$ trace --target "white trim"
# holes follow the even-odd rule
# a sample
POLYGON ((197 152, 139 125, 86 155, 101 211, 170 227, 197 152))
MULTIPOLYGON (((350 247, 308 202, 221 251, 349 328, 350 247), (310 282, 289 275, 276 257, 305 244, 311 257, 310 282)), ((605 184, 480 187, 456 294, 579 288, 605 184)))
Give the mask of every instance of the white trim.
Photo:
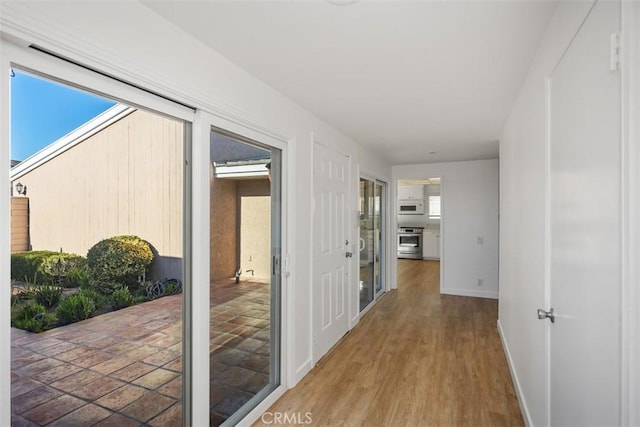
POLYGON ((622 97, 622 198, 623 202, 622 211, 622 282, 621 305, 622 310, 621 411, 621 425, 626 426, 640 426, 640 267, 637 261, 640 257, 640 124, 640 114, 640 3, 623 1, 621 6, 622 28, 622 85, 621 89, 622 97))
POLYGON ((218 178, 231 178, 240 179, 244 178, 249 179, 262 177, 267 179, 268 175, 268 171, 265 164, 256 164, 252 165, 234 165, 228 166, 224 165, 216 166, 215 175, 218 178))
POLYGON ((29 157, 11 169, 10 180, 12 181, 21 177, 75 146, 101 131, 107 127, 132 113, 137 109, 120 104, 117 104, 82 125, 29 157))
POLYGON ((443 290, 442 289, 441 294, 445 295, 449 295, 462 296, 483 298, 494 299, 498 299, 498 291, 479 291, 466 289, 454 288, 447 288, 443 290))
POLYGON ((497 322, 498 335, 499 334, 513 383, 518 401, 523 417, 526 426, 533 426, 533 424, 524 395, 512 358, 506 339, 505 339, 503 330, 500 319, 497 322))
MULTIPOLYGON (((192 286, 191 299, 192 325, 199 325, 191 329, 191 358, 192 374, 191 383, 192 387, 191 394, 192 421, 193 425, 208 425, 210 416, 209 411, 210 404, 209 387, 209 381, 198 381, 210 372, 210 286, 192 286)), ((210 137, 212 116, 204 111, 196 111, 192 134, 192 187, 191 191, 192 199, 192 236, 210 236, 210 137)), ((210 258, 210 239, 201 239, 191 238, 192 256, 191 263, 193 283, 206 284, 210 282, 209 270, 210 258)))
MULTIPOLYGON (((0 295, 0 426, 11 426, 11 383, 10 379, 11 359, 11 350, 10 305, 10 294, 7 290, 7 286, 3 286, 0 295)), ((0 133, 0 176, 9 176, 10 170, 10 91, 11 87, 9 78, 0 79, 0 133)), ((10 238, 5 238, 5 233, 10 230, 10 185, 0 185, 0 227, 3 237, 0 241, 0 283, 10 284, 10 238)), ((3 48, 0 52, 0 73, 3 77, 8 75, 10 68, 10 62, 3 48)))

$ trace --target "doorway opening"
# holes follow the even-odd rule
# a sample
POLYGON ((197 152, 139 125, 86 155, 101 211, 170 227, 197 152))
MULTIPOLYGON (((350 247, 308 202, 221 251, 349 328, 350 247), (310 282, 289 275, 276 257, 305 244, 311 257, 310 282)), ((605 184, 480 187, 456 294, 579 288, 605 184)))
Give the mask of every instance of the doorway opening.
POLYGON ((443 245, 442 238, 442 226, 444 219, 442 205, 442 177, 431 177, 420 179, 401 179, 397 181, 397 255, 398 262, 397 275, 397 280, 400 281, 403 275, 411 272, 419 274, 423 270, 428 270, 431 275, 434 269, 438 270, 438 274, 441 279, 441 257, 443 245))
POLYGON ((256 406, 280 384, 280 286, 279 263, 281 247, 280 224, 281 194, 281 150, 219 129, 212 129, 210 139, 210 334, 210 425, 234 425, 256 406))

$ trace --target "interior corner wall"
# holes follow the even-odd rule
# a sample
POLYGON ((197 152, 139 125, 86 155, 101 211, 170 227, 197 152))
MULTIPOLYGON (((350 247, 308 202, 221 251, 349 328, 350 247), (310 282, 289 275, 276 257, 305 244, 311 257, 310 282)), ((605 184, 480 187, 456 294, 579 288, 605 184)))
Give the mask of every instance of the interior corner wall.
POLYGON ((500 143, 500 272, 499 327, 525 420, 528 425, 547 425, 548 406, 546 402, 547 379, 546 364, 545 323, 536 320, 536 309, 545 306, 545 245, 546 131, 546 81, 584 19, 592 2, 560 2, 543 39, 504 128, 500 143))
POLYGON ((397 179, 422 179, 436 177, 441 177, 442 229, 442 249, 441 260, 443 283, 442 292, 448 294, 492 298, 498 298, 498 206, 499 166, 498 159, 393 166, 394 197, 397 197, 397 179), (483 279, 483 286, 478 286, 478 279, 483 279))

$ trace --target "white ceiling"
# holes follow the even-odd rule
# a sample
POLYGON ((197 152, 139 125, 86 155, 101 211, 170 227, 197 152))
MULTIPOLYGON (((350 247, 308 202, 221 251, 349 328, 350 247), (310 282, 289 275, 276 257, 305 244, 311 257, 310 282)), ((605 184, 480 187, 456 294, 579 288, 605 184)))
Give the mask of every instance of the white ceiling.
POLYGON ((150 8, 357 141, 374 149, 395 164, 496 158, 502 127, 516 97, 555 6, 555 2, 537 1, 362 1, 346 6, 338 6, 328 1, 254 1, 144 2, 150 8))

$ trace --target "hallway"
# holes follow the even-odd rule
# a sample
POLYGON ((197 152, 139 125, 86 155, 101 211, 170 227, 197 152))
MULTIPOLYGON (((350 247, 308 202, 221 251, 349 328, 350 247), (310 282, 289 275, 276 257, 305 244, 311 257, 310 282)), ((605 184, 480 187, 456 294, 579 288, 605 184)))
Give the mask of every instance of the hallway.
MULTIPOLYGON (((498 304, 497 300, 439 295, 439 261, 398 260, 399 288, 387 294, 362 318, 360 322, 294 389, 290 390, 269 409, 270 413, 280 412, 304 420, 307 412, 316 426, 340 425, 481 426, 524 425, 496 326, 498 304)), ((265 425, 273 419, 268 413, 261 424, 259 420, 255 425, 265 425)))

